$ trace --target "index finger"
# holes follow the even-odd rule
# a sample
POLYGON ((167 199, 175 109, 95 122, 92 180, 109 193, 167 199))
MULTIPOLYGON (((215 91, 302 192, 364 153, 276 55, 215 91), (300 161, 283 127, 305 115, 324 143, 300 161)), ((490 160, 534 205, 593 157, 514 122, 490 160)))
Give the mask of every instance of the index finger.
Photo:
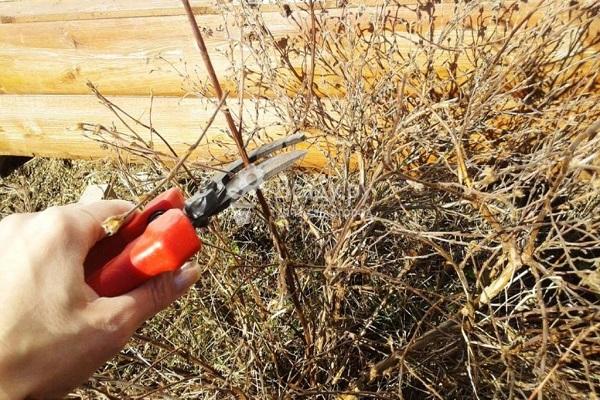
POLYGON ((105 232, 101 225, 107 218, 122 214, 134 207, 134 204, 130 202, 122 200, 101 200, 90 203, 73 205, 80 211, 90 217, 88 218, 82 218, 81 224, 84 232, 88 234, 86 238, 90 248, 99 240, 105 236, 105 232))

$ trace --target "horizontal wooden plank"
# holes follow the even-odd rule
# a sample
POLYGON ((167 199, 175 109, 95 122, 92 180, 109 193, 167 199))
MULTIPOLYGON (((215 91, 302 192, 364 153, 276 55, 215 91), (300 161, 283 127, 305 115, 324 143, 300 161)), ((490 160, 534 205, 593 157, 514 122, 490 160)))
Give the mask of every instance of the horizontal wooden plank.
MULTIPOLYGON (((96 1, 92 0, 57 0, 50 2, 46 0, 30 0, 21 4, 13 2, 0 3, 0 23, 40 22, 140 17, 153 17, 186 15, 180 0, 131 0, 127 1, 115 0, 96 1)), ((283 3, 292 10, 304 9, 308 6, 304 0, 292 0, 279 4, 274 0, 249 0, 247 3, 260 12, 283 12, 283 3)), ((195 14, 199 16, 221 14, 224 5, 212 0, 189 0, 195 14)), ((381 0, 352 0, 344 3, 350 8, 382 5, 381 0)), ((338 0, 322 0, 316 5, 320 9, 332 9, 338 7, 342 2, 338 0)), ((418 7, 420 3, 416 0, 396 0, 393 5, 397 6, 418 7)), ((241 8, 240 1, 234 1, 226 6, 241 8)), ((444 3, 452 4, 456 0, 438 0, 437 4, 444 3)), ((486 0, 481 3, 489 4, 492 0, 486 0)))
MULTIPOLYGON (((0 93, 15 94, 89 94, 85 83, 92 80, 105 94, 124 95, 140 95, 181 96, 193 91, 206 82, 207 78, 185 17, 181 15, 151 16, 48 22, 0 24, 0 93)), ((211 57, 225 89, 233 92, 237 91, 236 76, 242 65, 248 70, 245 93, 249 96, 268 95, 273 86, 284 86, 291 94, 303 88, 303 84, 278 62, 277 81, 266 85, 256 65, 256 60, 248 47, 253 44, 252 25, 245 28, 244 42, 246 47, 243 60, 239 55, 240 32, 234 20, 235 16, 199 15, 198 22, 205 32, 205 37, 211 57), (235 50, 234 56, 230 55, 231 45, 235 50)), ((409 7, 391 8, 386 34, 395 44, 397 57, 412 58, 415 63, 426 64, 427 58, 424 51, 416 51, 422 42, 418 35, 406 31, 408 22, 422 21, 424 31, 429 29, 429 20, 425 13, 418 13, 409 7)), ((283 40, 290 48, 303 49, 305 45, 302 33, 310 23, 307 12, 295 12, 291 18, 277 11, 261 13, 261 19, 276 40, 283 40)), ((328 10, 319 37, 332 36, 340 26, 338 20, 343 14, 347 24, 368 32, 370 21, 382 9, 375 7, 366 7, 359 12, 340 8, 328 10)), ((315 81, 324 96, 344 95, 343 79, 327 70, 324 65, 318 64, 315 70, 315 81)), ((438 34, 453 15, 455 4, 447 2, 437 5, 433 29, 438 34)), ((290 63, 300 76, 307 70, 307 55, 289 50, 290 63)), ((444 74, 452 52, 439 52, 433 61, 439 73, 444 74)), ((468 55, 462 51, 457 61, 458 67, 466 72, 473 67, 468 55)), ((357 58, 365 48, 348 43, 345 56, 357 58)), ((514 14, 515 21, 534 6, 535 1, 521 6, 514 14)), ((333 63, 342 58, 337 54, 321 49, 324 58, 333 63)), ((378 75, 377 65, 373 63, 364 68, 366 77, 378 75)), ((125 7, 130 2, 107 2, 106 7, 125 7)), ((85 2, 92 13, 97 3, 85 2)), ((166 4, 171 2, 157 1, 148 3, 150 10, 155 3, 166 4)), ((144 6, 138 2, 131 8, 136 10, 144 6)), ((501 11, 488 9, 488 16, 501 11)), ((66 6, 76 8, 74 2, 66 2, 66 6)), ((275 63, 279 55, 269 54, 275 63)), ((22 5, 17 10, 26 11, 22 5)))
MULTIPOLYGON (((172 0, 94 2, 65 0, 46 3, 29 0, 0 4, 0 15, 12 17, 0 24, 0 94, 0 131, 0 154, 41 155, 78 158, 100 157, 108 154, 106 150, 86 139, 76 127, 83 122, 109 124, 116 119, 90 95, 85 83, 92 80, 105 95, 120 95, 116 102, 133 115, 147 116, 150 102, 147 95, 151 92, 157 95, 153 115, 154 125, 180 153, 197 137, 212 111, 211 101, 179 97, 197 89, 207 78, 182 10, 168 11, 172 0), (16 6, 7 14, 6 4, 16 6)), ((271 75, 259 73, 249 47, 258 45, 252 36, 253 26, 246 25, 243 39, 232 14, 222 15, 213 7, 212 14, 200 14, 197 19, 203 29, 211 57, 224 87, 234 95, 237 88, 234 73, 243 65, 249 71, 246 75, 247 110, 259 107, 260 138, 274 138, 290 133, 279 121, 285 120, 254 98, 260 95, 289 95, 306 88, 276 53, 256 54, 270 61, 274 69, 271 75), (239 44, 244 39, 244 60, 239 57, 239 44), (228 53, 232 47, 236 51, 233 57, 228 53), (275 88, 282 88, 283 92, 274 93, 275 88)), ((368 39, 371 20, 382 11, 379 7, 368 6, 357 9, 331 8, 321 15, 317 44, 321 62, 315 68, 315 83, 321 97, 345 95, 344 85, 369 84, 383 73, 394 73, 399 77, 404 73, 393 57, 371 55, 369 61, 363 59, 369 40, 351 42, 338 33, 341 28, 363 32, 368 39), (325 63, 338 64, 334 73, 327 69, 325 63), (343 16, 344 26, 338 21, 343 16)), ((438 74, 443 76, 449 65, 448 56, 459 55, 455 62, 462 73, 467 74, 474 67, 467 50, 440 51, 440 46, 423 40, 414 30, 418 26, 428 32, 431 27, 435 40, 443 32, 456 7, 453 0, 435 4, 436 16, 431 22, 425 10, 415 11, 414 1, 410 7, 393 7, 386 10, 385 39, 396 46, 393 55, 409 60, 410 67, 426 65, 430 58, 438 74)), ((290 17, 272 5, 262 8, 261 21, 289 53, 289 61, 299 75, 305 74, 308 63, 304 38, 309 22, 308 12, 296 10, 290 17)), ((237 155, 225 130, 224 120, 219 116, 196 155, 197 159, 217 162, 237 155)), ((540 1, 522 3, 495 27, 488 24, 505 9, 490 7, 498 2, 482 2, 486 7, 480 16, 478 7, 472 10, 490 31, 496 29, 498 49, 503 43, 504 35, 540 1)), ((327 160, 326 142, 320 147, 315 145, 303 165, 321 167, 327 160)), ((597 60, 598 45, 581 54, 578 59, 597 60)), ((565 54, 571 43, 564 39, 554 51, 557 59, 565 54)), ((466 41, 477 39, 478 24, 474 21, 466 41)), ((212 7, 208 2, 194 2, 198 13, 203 4, 212 7)), ((442 44, 451 50, 454 45, 451 38, 442 44)), ((541 10, 533 19, 533 24, 545 15, 541 10)), ((166 151, 165 147, 155 140, 157 150, 166 151)), ((592 32, 599 32, 596 18, 592 32)), ((576 28, 576 20, 568 29, 576 28)))
MULTIPOLYGON (((80 128, 82 123, 100 124, 109 127, 114 123, 119 131, 128 132, 123 124, 93 96, 75 95, 62 96, 56 95, 0 95, 0 154, 21 155, 33 155, 68 158, 94 158, 115 156, 114 152, 89 139, 80 128)), ((155 97, 152 109, 152 125, 179 154, 183 154, 199 136, 215 108, 214 103, 206 99, 189 98, 155 97)), ((245 127, 249 131, 256 128, 250 147, 293 133, 288 127, 284 126, 274 111, 261 101, 246 101, 247 112, 245 127)), ((220 112, 192 158, 208 164, 217 164, 237 157, 237 151, 228 134, 223 116, 220 112)), ((320 168, 326 163, 331 151, 330 144, 321 139, 318 143, 312 140, 299 147, 310 150, 301 165, 305 167, 320 168)), ((149 123, 150 97, 117 97, 113 102, 143 122, 149 123)), ((167 148, 156 135, 151 136, 147 129, 137 126, 136 131, 146 141, 152 140, 157 151, 169 153, 167 148)), ((232 110, 237 110, 238 105, 233 101, 229 103, 232 110)))
MULTIPOLYGON (((182 6, 180 0, 139 0, 121 1, 117 0, 101 1, 93 1, 61 0, 49 2, 45 0, 32 0, 21 4, 13 2, 0 3, 0 22, 5 23, 39 22, 96 19, 144 16, 154 16, 183 15, 182 6)), ((211 1, 201 0, 192 0, 190 2, 197 13, 206 14, 213 14, 218 11, 211 1)))

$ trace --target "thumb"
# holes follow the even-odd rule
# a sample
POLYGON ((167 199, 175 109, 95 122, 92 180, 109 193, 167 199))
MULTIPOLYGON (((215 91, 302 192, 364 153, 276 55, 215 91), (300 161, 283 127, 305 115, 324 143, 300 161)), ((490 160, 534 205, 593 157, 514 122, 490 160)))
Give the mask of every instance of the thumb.
POLYGON ((201 270, 199 265, 195 262, 191 262, 186 264, 178 270, 170 273, 164 273, 148 281, 141 286, 132 291, 127 295, 132 297, 135 303, 135 310, 132 310, 134 315, 134 319, 139 320, 140 324, 168 306, 185 293, 189 287, 193 285, 200 277, 201 270))
POLYGON ((125 328, 133 332, 137 327, 160 311, 166 308, 185 293, 200 277, 201 269, 199 265, 195 262, 191 262, 186 264, 177 271, 164 273, 146 282, 139 287, 126 294, 112 298, 100 298, 105 307, 105 310, 114 316, 113 321, 121 321, 125 328))

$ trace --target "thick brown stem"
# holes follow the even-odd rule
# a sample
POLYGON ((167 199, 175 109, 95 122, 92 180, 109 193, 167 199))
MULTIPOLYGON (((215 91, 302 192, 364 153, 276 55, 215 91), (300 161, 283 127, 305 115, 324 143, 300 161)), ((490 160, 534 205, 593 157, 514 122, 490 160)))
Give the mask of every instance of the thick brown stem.
MULTIPOLYGON (((288 265, 287 259, 288 257, 287 249, 278 232, 274 223, 268 204, 261 191, 257 188, 256 192, 262 211, 264 217, 270 230, 274 243, 280 258, 283 288, 290 295, 304 330, 304 338, 307 343, 311 343, 309 326, 301 307, 296 287, 295 278, 292 270, 288 265)), ((218 98, 223 98, 223 92, 213 66, 204 41, 191 7, 188 0, 182 0, 195 39, 216 94, 218 98)), ((241 133, 236 124, 226 104, 223 104, 222 111, 226 119, 228 128, 235 142, 244 165, 248 166, 250 162, 243 142, 241 133)))

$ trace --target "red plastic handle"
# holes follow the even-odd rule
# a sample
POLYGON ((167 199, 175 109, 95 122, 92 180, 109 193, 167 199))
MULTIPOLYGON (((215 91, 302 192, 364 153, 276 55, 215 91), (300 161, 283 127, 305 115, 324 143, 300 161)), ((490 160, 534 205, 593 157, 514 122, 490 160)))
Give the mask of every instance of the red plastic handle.
POLYGON ((182 210, 185 198, 179 189, 173 187, 156 198, 141 212, 136 215, 114 235, 103 239, 93 247, 84 262, 86 281, 100 296, 115 296, 128 292, 154 276, 164 272, 175 270, 201 248, 201 243, 192 224, 182 210))

